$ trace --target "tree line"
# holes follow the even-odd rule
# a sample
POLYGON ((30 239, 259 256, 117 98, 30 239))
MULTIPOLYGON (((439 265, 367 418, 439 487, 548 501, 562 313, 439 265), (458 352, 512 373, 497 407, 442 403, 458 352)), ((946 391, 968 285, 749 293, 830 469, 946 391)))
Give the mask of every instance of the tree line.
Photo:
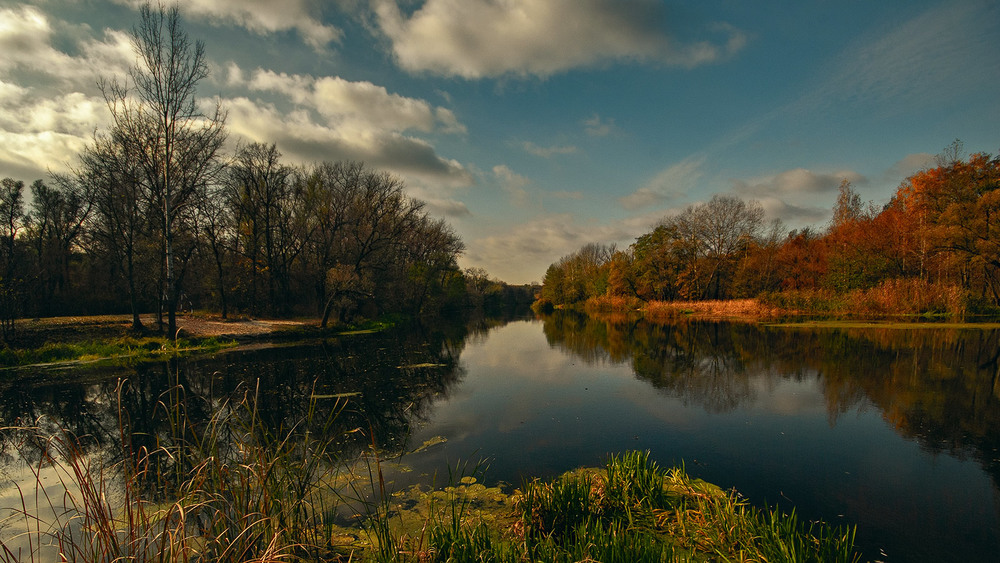
POLYGON ((3 338, 10 339, 17 317, 131 312, 133 327, 142 328, 140 313, 155 311, 171 335, 176 329, 176 311, 193 307, 250 315, 318 315, 323 322, 394 312, 410 313, 517 299, 517 291, 477 270, 462 272, 456 262, 465 245, 446 222, 430 217, 423 203, 406 195, 401 179, 358 162, 323 162, 305 166, 289 166, 273 143, 241 143, 232 156, 222 155, 227 138, 225 110, 218 106, 206 113, 195 96, 198 82, 209 74, 202 42, 192 42, 181 27, 178 9, 146 6, 131 37, 137 61, 127 77, 98 81, 113 119, 108 130, 97 132, 72 172, 31 183, 29 204, 24 183, 7 177, 0 182, 0 316, 3 338))
POLYGON ((842 181, 830 224, 824 229, 807 228, 786 232, 779 220, 766 224, 760 203, 722 194, 663 218, 655 227, 623 251, 612 245, 592 243, 548 266, 539 300, 541 306, 620 302, 630 307, 642 302, 768 297, 779 301, 790 296, 817 293, 852 295, 867 291, 943 293, 960 296, 962 310, 994 310, 1000 306, 1000 158, 979 152, 965 158, 958 140, 938 157, 936 166, 919 171, 903 181, 887 204, 865 203, 847 180, 842 181))

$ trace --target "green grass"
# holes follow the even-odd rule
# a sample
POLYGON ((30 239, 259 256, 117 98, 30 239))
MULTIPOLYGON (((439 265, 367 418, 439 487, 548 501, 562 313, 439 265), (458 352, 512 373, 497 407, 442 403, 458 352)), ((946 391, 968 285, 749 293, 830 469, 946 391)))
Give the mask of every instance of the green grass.
POLYGON ((210 352, 237 345, 235 341, 218 339, 213 337, 192 339, 182 338, 175 340, 164 337, 127 337, 66 343, 50 342, 36 348, 15 348, 5 347, 0 350, 0 366, 9 367, 65 362, 91 362, 103 360, 127 361, 138 361, 155 359, 193 352, 210 352))

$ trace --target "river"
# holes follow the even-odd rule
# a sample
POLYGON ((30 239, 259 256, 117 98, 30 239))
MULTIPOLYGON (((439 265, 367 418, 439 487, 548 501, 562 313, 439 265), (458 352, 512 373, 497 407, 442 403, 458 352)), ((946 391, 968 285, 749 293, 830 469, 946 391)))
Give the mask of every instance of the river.
MULTIPOLYGON (((444 484, 450 471, 480 465, 482 480, 517 485, 529 477, 547 478, 577 467, 603 464, 608 454, 633 449, 648 450, 661 465, 683 464, 689 474, 740 492, 753 504, 793 509, 803 518, 857 527, 857 543, 866 561, 987 561, 1000 554, 1000 330, 772 327, 752 324, 690 321, 663 325, 633 319, 601 320, 570 312, 552 316, 352 335, 300 344, 265 345, 168 362, 72 371, 26 371, 0 386, 0 422, 4 427, 39 420, 89 437, 90 452, 114 462, 120 402, 134 433, 154 437, 164 432, 165 417, 157 402, 179 383, 188 397, 189 416, 207 418, 218 405, 243 393, 257 395, 260 415, 277 427, 302 417, 317 397, 351 394, 331 433, 363 429, 387 455, 420 450, 399 459, 409 470, 397 475, 392 487, 417 482, 444 484)), ((15 433, 7 430, 0 445, 0 471, 14 476, 22 458, 33 458, 15 433)))

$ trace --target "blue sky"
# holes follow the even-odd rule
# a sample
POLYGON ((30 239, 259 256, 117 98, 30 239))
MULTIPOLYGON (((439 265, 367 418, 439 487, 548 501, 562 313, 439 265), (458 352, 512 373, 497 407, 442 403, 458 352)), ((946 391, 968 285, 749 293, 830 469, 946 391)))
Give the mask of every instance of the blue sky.
MULTIPOLYGON (((969 152, 1000 150, 1000 3, 986 0, 879 2, 847 1, 787 2, 612 0, 184 0, 180 4, 189 35, 205 42, 212 73, 198 91, 205 104, 220 100, 227 109, 231 140, 274 142, 290 164, 352 158, 399 175, 433 215, 447 219, 468 247, 460 265, 483 268, 512 284, 541 280, 547 265, 591 242, 630 244, 663 217, 720 193, 761 201, 770 219, 780 218, 788 228, 826 226, 841 178, 848 178, 865 199, 884 203, 906 176, 934 162, 933 157, 958 138, 969 152)), ((95 80, 123 73, 134 60, 126 35, 138 18, 135 0, 0 1, 0 176, 30 181, 73 167, 77 152, 109 119, 95 80)))

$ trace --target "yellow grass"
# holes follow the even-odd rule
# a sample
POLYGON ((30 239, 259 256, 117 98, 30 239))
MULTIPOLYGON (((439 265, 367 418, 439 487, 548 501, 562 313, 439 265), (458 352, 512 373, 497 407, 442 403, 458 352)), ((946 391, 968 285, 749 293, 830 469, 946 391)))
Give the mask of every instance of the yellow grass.
POLYGON ((756 299, 736 299, 732 300, 678 301, 669 302, 659 301, 648 302, 642 309, 648 319, 667 319, 681 317, 741 319, 754 320, 779 316, 782 312, 780 309, 763 304, 756 299))

